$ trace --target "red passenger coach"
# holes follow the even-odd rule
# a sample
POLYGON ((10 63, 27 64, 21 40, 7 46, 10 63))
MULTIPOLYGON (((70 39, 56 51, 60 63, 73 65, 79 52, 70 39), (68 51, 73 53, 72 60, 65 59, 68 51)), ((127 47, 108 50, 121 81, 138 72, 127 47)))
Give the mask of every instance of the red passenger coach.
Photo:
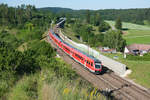
POLYGON ((49 34, 49 36, 58 47, 62 49, 62 50, 76 61, 80 63, 81 64, 92 72, 98 74, 102 71, 102 66, 101 61, 100 61, 94 57, 90 55, 86 54, 86 53, 81 51, 69 44, 62 40, 59 36, 60 35, 55 34, 54 32, 50 31, 49 34))

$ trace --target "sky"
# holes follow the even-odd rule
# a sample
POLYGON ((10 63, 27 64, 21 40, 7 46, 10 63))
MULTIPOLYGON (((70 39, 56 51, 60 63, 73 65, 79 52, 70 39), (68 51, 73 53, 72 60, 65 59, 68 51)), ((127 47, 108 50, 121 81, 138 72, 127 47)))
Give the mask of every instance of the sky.
POLYGON ((14 7, 18 5, 25 4, 29 4, 34 5, 38 8, 47 7, 57 7, 70 8, 78 10, 81 9, 89 9, 93 10, 104 9, 120 9, 137 8, 150 8, 150 0, 0 0, 0 5, 1 3, 8 4, 8 6, 14 6, 14 7))

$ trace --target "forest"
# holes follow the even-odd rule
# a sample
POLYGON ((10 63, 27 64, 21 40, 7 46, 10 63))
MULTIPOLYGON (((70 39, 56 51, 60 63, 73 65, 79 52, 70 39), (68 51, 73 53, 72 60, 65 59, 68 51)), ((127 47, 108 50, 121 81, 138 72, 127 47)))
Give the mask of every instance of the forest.
MULTIPOLYGON (((120 17, 122 21, 127 22, 129 22, 139 24, 150 24, 150 17, 149 19, 150 13, 150 8, 138 8, 134 9, 106 9, 94 10, 90 10, 91 16, 93 16, 97 13, 99 13, 101 17, 105 20, 115 20, 119 17, 120 17)), ((48 11, 53 11, 51 12, 55 13, 59 15, 60 14, 66 16, 66 14, 70 14, 69 15, 76 18, 79 17, 84 19, 85 17, 86 11, 88 10, 75 10, 66 8, 50 7, 45 7, 47 8, 42 8, 37 10, 48 11)))

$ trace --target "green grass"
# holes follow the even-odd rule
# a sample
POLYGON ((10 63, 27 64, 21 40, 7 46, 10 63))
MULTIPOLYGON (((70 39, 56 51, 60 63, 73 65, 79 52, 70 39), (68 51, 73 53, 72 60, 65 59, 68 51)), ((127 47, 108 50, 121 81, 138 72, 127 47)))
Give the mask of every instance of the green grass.
POLYGON ((127 42, 128 46, 130 44, 138 43, 136 44, 150 44, 150 36, 144 36, 146 37, 142 37, 130 38, 125 38, 127 42))
POLYGON ((129 30, 125 32, 127 33, 123 35, 124 39, 126 39, 126 41, 128 45, 131 44, 135 43, 142 44, 150 44, 150 30, 129 30))
MULTIPOLYGON (((141 30, 150 30, 150 27, 144 25, 140 25, 131 23, 123 22, 122 24, 122 28, 127 29, 141 30)), ((115 25, 115 21, 105 21, 107 22, 111 25, 114 26, 115 25)))
POLYGON ((63 77, 61 78, 57 78, 55 74, 55 73, 50 70, 44 69, 46 70, 42 70, 41 73, 39 80, 42 82, 40 82, 41 86, 39 94, 40 93, 41 95, 40 100, 48 100, 45 98, 48 98, 50 100, 105 100, 105 97, 103 96, 98 92, 99 93, 95 96, 94 94, 96 93, 97 89, 92 87, 92 85, 85 80, 79 77, 70 81, 71 80, 67 80, 63 77))
MULTIPOLYGON (((29 76, 24 75, 22 79, 20 79, 12 89, 8 96, 8 100, 105 100, 105 98, 100 92, 96 92, 99 90, 95 88, 90 84, 90 83, 80 77, 75 78, 71 80, 66 79, 64 76, 58 77, 57 78, 57 73, 50 69, 52 68, 48 67, 46 68, 42 68, 40 73, 37 73, 33 75, 29 75, 29 76), (95 95, 96 94, 98 95, 95 95)), ((60 59, 58 57, 57 61, 62 64, 63 64, 65 68, 66 66, 70 68, 70 65, 69 65, 65 63, 60 59)), ((64 70, 61 70, 61 71, 65 73, 64 70)))
MULTIPOLYGON (((136 43, 141 44, 150 44, 150 27, 149 26, 141 25, 134 24, 125 22, 121 23, 124 25, 122 27, 126 29, 129 29, 124 31, 125 33, 123 36, 125 40, 126 38, 127 45, 136 43)), ((111 25, 114 26, 115 25, 115 21, 105 21, 107 22, 111 25)))
POLYGON ((70 40, 74 40, 76 42, 81 43, 81 42, 76 36, 75 38, 75 33, 70 29, 72 28, 67 28, 67 26, 64 30, 63 28, 63 34, 68 37, 72 39, 70 40))
POLYGON ((150 35, 150 30, 130 30, 126 31, 126 33, 124 35, 124 37, 128 37, 127 38, 129 37, 140 36, 146 35, 150 35))
POLYGON ((99 26, 93 26, 93 31, 91 31, 95 34, 99 34, 100 33, 98 27, 99 26))
POLYGON ((33 75, 29 76, 25 76, 20 80, 17 82, 16 86, 12 88, 12 93, 11 91, 8 97, 8 100, 35 100, 37 97, 37 79, 38 79, 35 75, 31 76, 33 75))

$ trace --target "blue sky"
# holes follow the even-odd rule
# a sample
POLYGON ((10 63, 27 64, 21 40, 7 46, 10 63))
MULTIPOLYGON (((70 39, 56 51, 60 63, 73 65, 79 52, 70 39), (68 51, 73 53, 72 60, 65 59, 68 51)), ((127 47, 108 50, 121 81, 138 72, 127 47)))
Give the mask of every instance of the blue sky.
POLYGON ((150 8, 150 0, 0 0, 0 3, 4 3, 9 5, 10 6, 15 6, 23 4, 29 4, 34 5, 38 8, 45 7, 62 7, 76 9, 95 9, 93 10, 100 9, 109 9, 113 8, 118 9, 136 8, 150 8))

